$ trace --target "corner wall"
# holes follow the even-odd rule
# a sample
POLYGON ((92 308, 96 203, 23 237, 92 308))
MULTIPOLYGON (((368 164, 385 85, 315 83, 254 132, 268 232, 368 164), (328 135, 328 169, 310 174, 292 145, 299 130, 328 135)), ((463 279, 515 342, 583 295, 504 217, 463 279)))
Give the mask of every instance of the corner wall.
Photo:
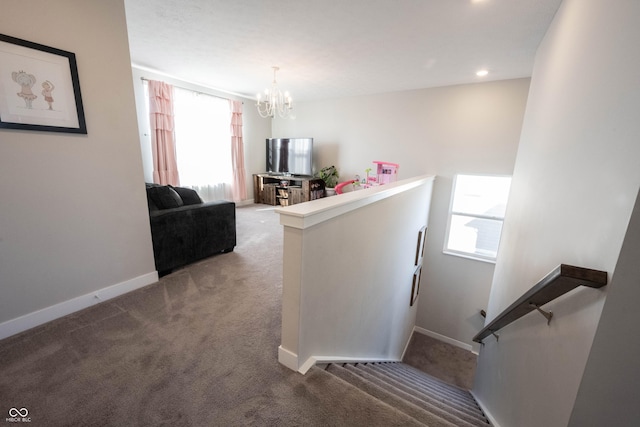
MULTIPOLYGON (((487 322, 494 317, 561 262, 607 271, 612 285, 616 283, 616 264, 640 183, 640 171, 638 167, 640 127, 636 112, 640 111, 640 86, 638 82, 640 55, 636 45, 640 35, 637 19, 640 14, 640 3, 633 1, 608 2, 564 0, 537 53, 503 234, 491 292, 487 322)), ((528 315, 500 331, 500 340, 487 338, 480 354, 474 393, 501 426, 567 426, 609 287, 601 290, 580 289, 544 306, 555 314, 549 327, 542 316, 528 315)))
POLYGON ((0 338, 72 310, 99 302, 97 291, 109 287, 111 292, 152 283, 157 280, 154 263, 137 130, 124 6, 123 1, 45 0, 22 1, 3 0, 0 16, 0 30, 5 34, 75 53, 88 131, 87 135, 0 129, 0 197, 2 201, 0 219, 0 338))
POLYGON ((487 307, 494 264, 442 254, 453 176, 457 173, 499 174, 512 175, 529 85, 529 79, 513 80, 390 93, 378 95, 300 103, 295 106, 296 120, 274 119, 273 137, 314 136, 315 171, 326 165, 336 164, 344 180, 351 179, 356 173, 362 177, 375 159, 400 163, 400 179, 426 174, 437 174, 433 192, 426 251, 425 272, 416 323, 421 330, 438 334, 465 348, 471 348, 472 338, 484 325, 479 312, 487 307))
POLYGON ((640 325, 637 306, 640 299, 640 287, 638 283, 640 276, 640 203, 638 196, 616 268, 615 280, 610 284, 605 303, 589 357, 577 396, 569 426, 578 427, 589 425, 606 425, 631 426, 637 424, 640 419, 640 407, 637 400, 640 372, 640 342, 637 338, 640 334, 640 325))

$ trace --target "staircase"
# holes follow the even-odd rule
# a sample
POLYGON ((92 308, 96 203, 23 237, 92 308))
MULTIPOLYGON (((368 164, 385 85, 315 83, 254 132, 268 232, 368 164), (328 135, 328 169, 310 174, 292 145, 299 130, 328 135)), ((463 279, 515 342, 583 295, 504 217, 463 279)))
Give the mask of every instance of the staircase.
POLYGON ((490 424, 473 397, 468 391, 442 381, 406 364, 399 362, 382 362, 378 363, 332 364, 325 366, 326 371, 338 377, 374 397, 395 408, 425 425, 434 427, 447 426, 466 427, 477 426, 486 427, 490 424))

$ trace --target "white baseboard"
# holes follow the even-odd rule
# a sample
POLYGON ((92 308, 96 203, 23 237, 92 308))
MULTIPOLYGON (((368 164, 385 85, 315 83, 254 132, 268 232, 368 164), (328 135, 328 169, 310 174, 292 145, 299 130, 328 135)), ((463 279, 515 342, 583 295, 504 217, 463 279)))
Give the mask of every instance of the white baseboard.
POLYGON ((392 359, 371 358, 357 357, 326 356, 313 356, 308 359, 302 364, 298 371, 304 375, 309 369, 317 363, 364 363, 387 362, 400 362, 400 360, 392 359))
POLYGON ((398 362, 400 360, 390 359, 355 357, 331 356, 313 356, 308 358, 302 365, 298 366, 298 355, 284 348, 280 345, 278 348, 278 360, 281 364, 294 371, 296 371, 304 375, 317 363, 352 363, 359 362, 363 363, 384 362, 398 362))
POLYGON ((472 394, 478 405, 484 413, 487 418, 490 422, 493 427, 500 427, 500 425, 491 414, 487 409, 485 405, 483 404, 481 400, 479 400, 475 393, 471 389, 470 392, 472 394))
POLYGON ((108 300, 158 281, 158 273, 156 271, 110 286, 95 291, 45 308, 4 322, 0 324, 0 339, 6 338, 59 318, 108 300))
POLYGON ((283 348, 281 344, 278 348, 278 360, 281 364, 294 371, 298 371, 298 355, 284 348, 283 348))
POLYGON ((406 343, 402 353, 401 356, 401 360, 404 360, 405 356, 414 333, 416 332, 416 328, 415 325, 406 343))
POLYGON ((473 351, 473 347, 470 345, 451 338, 437 333, 414 325, 414 331, 441 341, 455 346, 471 352, 473 351))

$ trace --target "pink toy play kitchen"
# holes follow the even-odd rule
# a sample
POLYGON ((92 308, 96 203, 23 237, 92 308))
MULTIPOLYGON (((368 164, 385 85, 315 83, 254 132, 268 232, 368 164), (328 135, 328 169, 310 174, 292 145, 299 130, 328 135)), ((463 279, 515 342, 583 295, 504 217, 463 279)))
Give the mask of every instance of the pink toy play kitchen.
POLYGON ((373 186, 382 185, 397 181, 399 165, 394 163, 379 161, 372 162, 376 165, 376 175, 370 175, 369 171, 372 169, 367 169, 366 177, 360 183, 357 179, 345 181, 338 184, 335 188, 336 194, 343 194, 345 188, 350 189, 349 185, 361 185, 361 188, 368 188, 373 186))
POLYGON ((377 165, 377 181, 378 185, 381 185, 397 181, 397 177, 399 166, 398 164, 386 162, 377 161, 372 162, 377 165))

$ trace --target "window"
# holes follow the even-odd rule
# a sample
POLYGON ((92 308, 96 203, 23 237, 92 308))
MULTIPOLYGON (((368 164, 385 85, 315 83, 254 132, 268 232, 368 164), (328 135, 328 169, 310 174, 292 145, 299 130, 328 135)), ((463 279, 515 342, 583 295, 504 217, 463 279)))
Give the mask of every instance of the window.
POLYGON ((180 182, 181 186, 188 186, 196 189, 205 200, 228 199, 229 195, 225 194, 232 180, 231 139, 230 132, 230 112, 228 100, 179 88, 174 86, 174 101, 176 152, 180 182))
MULTIPOLYGON (((229 100, 173 86, 173 95, 176 153, 176 157, 179 176, 181 186, 190 187, 196 190, 204 201, 208 201, 224 199, 231 200, 232 167, 229 100)), ((149 112, 148 85, 144 84, 146 111, 149 112)))
POLYGON ((444 250, 445 253, 485 261, 492 262, 496 259, 508 197, 511 181, 511 176, 455 175, 444 250))

